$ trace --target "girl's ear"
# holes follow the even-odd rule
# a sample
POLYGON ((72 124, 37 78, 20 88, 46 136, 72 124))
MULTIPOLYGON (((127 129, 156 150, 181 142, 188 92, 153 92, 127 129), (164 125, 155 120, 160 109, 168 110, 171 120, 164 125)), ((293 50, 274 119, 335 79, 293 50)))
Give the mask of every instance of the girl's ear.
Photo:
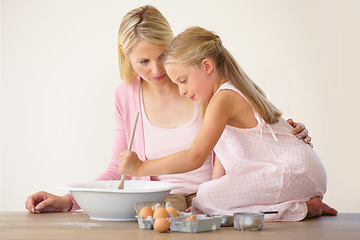
POLYGON ((205 71, 207 74, 211 74, 214 70, 214 65, 212 60, 208 58, 205 58, 202 62, 202 67, 205 71))

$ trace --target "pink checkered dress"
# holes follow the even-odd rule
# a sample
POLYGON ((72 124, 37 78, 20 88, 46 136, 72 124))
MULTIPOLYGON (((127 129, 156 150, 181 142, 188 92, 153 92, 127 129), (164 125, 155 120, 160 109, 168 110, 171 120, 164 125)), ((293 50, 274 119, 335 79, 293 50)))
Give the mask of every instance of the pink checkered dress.
MULTIPOLYGON (((326 189, 326 172, 320 159, 310 146, 297 139, 291 132, 293 128, 281 117, 277 123, 269 125, 254 111, 255 116, 258 121, 258 125, 250 129, 242 129, 227 125, 215 148, 215 151, 226 171, 226 175, 219 179, 206 182, 200 185, 197 195, 193 200, 193 209, 208 214, 232 214, 238 212, 253 212, 278 211, 278 214, 265 214, 265 221, 298 221, 303 219, 307 213, 306 203, 311 197, 318 196, 322 199, 326 189)), ((230 89, 240 94, 246 99, 241 92, 234 87, 231 83, 227 82, 220 87, 218 91, 225 89, 230 89)))

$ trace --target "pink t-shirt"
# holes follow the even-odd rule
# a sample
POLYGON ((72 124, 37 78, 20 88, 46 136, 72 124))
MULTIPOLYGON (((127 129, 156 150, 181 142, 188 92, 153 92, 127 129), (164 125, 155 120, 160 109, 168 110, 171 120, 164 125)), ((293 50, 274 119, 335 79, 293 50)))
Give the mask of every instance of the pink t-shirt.
MULTIPOLYGON (((177 128, 163 128, 155 126, 150 122, 146 115, 144 107, 141 92, 141 113, 143 117, 143 123, 145 146, 145 154, 147 159, 155 159, 167 156, 176 152, 189 149, 201 126, 200 107, 195 101, 195 111, 192 119, 188 123, 181 127, 177 128)), ((211 156, 209 156, 204 164, 200 168, 186 173, 166 175, 154 176, 153 180, 168 182, 173 183, 177 183, 184 186, 184 188, 176 189, 172 190, 171 193, 186 193, 184 194, 196 193, 200 184, 211 179, 212 168, 211 161, 211 156)))

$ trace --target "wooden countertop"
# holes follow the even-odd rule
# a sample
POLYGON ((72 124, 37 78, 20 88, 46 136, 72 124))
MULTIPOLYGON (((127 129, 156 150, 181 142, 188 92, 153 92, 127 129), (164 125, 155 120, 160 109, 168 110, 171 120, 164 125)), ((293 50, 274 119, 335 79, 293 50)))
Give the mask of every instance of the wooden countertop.
POLYGON ((325 216, 299 222, 287 222, 265 223, 262 231, 254 232, 241 232, 232 227, 223 227, 219 230, 199 233, 189 233, 173 232, 159 233, 154 230, 145 230, 139 229, 137 222, 111 222, 91 220, 87 214, 83 212, 71 212, 53 213, 33 214, 25 212, 0 212, 0 239, 34 239, 39 240, 44 239, 48 240, 55 239, 98 239, 102 240, 109 239, 127 239, 132 240, 136 239, 147 240, 157 239, 155 240, 169 239, 174 240, 195 239, 199 240, 224 239, 228 240, 235 239, 247 240, 248 239, 265 239, 270 240, 275 239, 279 240, 284 239, 314 239, 318 240, 327 239, 360 239, 360 213, 343 213, 335 217, 325 216))

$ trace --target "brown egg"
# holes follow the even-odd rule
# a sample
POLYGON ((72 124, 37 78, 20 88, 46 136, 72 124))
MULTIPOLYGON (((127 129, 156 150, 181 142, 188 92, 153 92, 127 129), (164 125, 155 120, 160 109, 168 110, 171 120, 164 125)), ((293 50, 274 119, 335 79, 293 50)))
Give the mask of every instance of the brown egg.
POLYGON ((145 219, 149 216, 151 216, 152 217, 154 213, 154 212, 151 207, 147 206, 144 207, 139 211, 138 216, 143 217, 141 218, 145 219))
POLYGON ((161 208, 156 209, 153 215, 153 218, 168 218, 169 216, 169 215, 165 208, 163 207, 159 207, 161 208))
POLYGON ((190 216, 185 219, 186 221, 190 221, 197 220, 196 216, 192 215, 190 216))
POLYGON ((166 208, 166 209, 168 213, 173 215, 174 217, 178 217, 178 213, 176 209, 174 207, 170 206, 166 208))
POLYGON ((169 230, 171 224, 170 221, 169 221, 165 218, 156 218, 154 222, 154 229, 158 231, 159 232, 167 232, 165 231, 169 230))

